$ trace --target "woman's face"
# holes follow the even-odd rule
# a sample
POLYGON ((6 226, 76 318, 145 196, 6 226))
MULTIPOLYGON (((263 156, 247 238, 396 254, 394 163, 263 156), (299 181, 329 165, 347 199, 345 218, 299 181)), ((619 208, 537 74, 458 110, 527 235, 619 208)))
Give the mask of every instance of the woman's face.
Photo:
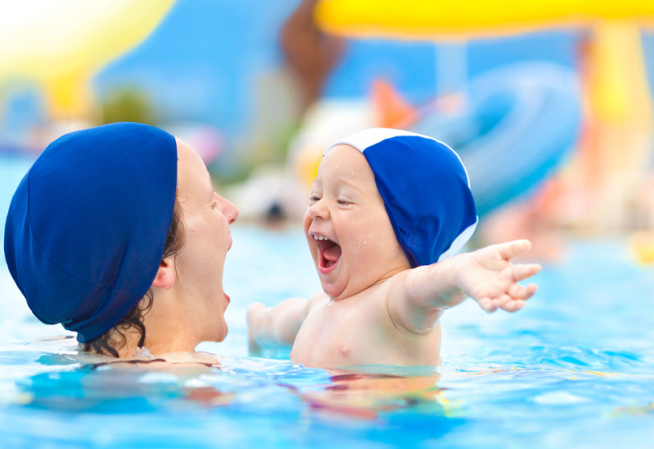
POLYGON ((178 172, 177 191, 182 211, 182 221, 184 225, 184 245, 175 258, 176 279, 175 283, 180 292, 187 327, 193 327, 187 330, 201 341, 221 341, 226 337, 228 329, 224 319, 224 313, 231 299, 223 291, 223 272, 226 255, 232 244, 229 225, 238 218, 238 210, 233 204, 216 194, 208 172, 199 155, 178 139, 178 172))

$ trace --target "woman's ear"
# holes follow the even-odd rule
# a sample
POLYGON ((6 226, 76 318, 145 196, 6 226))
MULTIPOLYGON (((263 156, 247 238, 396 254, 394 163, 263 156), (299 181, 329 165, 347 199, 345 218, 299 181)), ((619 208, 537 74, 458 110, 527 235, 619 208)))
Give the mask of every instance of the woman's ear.
POLYGON ((152 286, 163 289, 167 290, 173 287, 175 283, 176 279, 175 261, 174 257, 169 257, 162 260, 154 280, 152 286))

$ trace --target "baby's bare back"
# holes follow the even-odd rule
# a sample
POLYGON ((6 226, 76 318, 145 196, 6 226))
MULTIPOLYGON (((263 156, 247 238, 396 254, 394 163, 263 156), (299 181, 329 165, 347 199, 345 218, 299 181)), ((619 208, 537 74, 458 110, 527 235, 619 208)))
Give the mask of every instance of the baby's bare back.
POLYGON ((391 319, 388 310, 388 281, 380 285, 374 286, 354 296, 333 301, 326 295, 316 298, 316 304, 312 309, 297 335, 291 354, 291 362, 316 367, 332 367, 371 364, 398 365, 435 365, 439 364, 440 340, 440 323, 430 332, 419 335, 397 326, 391 319))

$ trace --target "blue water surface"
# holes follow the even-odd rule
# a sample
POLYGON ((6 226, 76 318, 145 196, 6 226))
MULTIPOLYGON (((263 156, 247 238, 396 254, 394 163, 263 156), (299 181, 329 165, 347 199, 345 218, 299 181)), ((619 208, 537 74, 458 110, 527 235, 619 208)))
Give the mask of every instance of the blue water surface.
MULTIPOLYGON (((199 349, 223 356, 220 366, 150 367, 88 366, 79 361, 73 335, 58 326, 44 326, 33 317, 3 264, 0 268, 0 448, 52 448, 295 447, 384 448, 388 447, 455 448, 651 448, 654 440, 654 269, 635 265, 623 241, 571 241, 560 264, 546 266, 536 279, 540 289, 525 309, 514 315, 500 312, 487 316, 471 300, 443 315, 443 366, 406 368, 370 366, 349 370, 330 371, 293 365, 283 353, 271 359, 248 357, 245 312, 248 303, 258 301, 271 305, 289 296, 309 296, 320 287, 300 227, 276 230, 236 224, 233 229, 234 245, 228 256, 224 287, 233 299, 226 316, 231 332, 224 343, 203 343, 199 349)), ((13 187, 4 185, 0 193, 0 215, 4 216, 13 187)), ((13 180, 4 172, 4 184, 17 183, 25 166, 15 162, 13 180)))

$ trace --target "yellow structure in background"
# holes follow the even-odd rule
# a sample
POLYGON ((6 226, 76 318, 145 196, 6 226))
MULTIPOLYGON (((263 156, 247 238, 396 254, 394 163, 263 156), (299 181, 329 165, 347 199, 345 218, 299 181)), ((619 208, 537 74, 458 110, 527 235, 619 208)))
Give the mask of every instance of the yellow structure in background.
POLYGON ((431 40, 436 36, 467 39, 471 38, 513 34, 564 25, 586 25, 598 20, 628 20, 654 25, 654 3, 650 0, 625 0, 617 2, 599 2, 595 0, 536 0, 526 1, 504 0, 463 0, 459 2, 426 0, 408 0, 404 1, 390 0, 321 0, 315 12, 318 23, 324 31, 345 36, 402 38, 431 40))
POLYGON ((653 117, 650 91, 647 80, 639 26, 654 26, 654 2, 650 0, 624 0, 616 2, 599 2, 595 0, 534 0, 528 1, 500 0, 464 0, 459 2, 426 0, 408 0, 399 2, 395 0, 321 0, 315 10, 316 21, 324 31, 338 35, 359 38, 379 37, 406 40, 459 40, 503 36, 555 27, 571 26, 588 28, 589 34, 579 56, 586 112, 581 148, 564 188, 583 192, 565 214, 566 225, 592 232, 610 233, 630 226, 646 179, 651 142, 653 117))
POLYGON ((0 0, 0 100, 2 95, 2 89, 12 84, 33 83, 43 88, 51 118, 57 120, 75 119, 89 117, 91 96, 88 85, 90 78, 109 62, 142 42, 157 26, 171 8, 176 0, 0 0))

